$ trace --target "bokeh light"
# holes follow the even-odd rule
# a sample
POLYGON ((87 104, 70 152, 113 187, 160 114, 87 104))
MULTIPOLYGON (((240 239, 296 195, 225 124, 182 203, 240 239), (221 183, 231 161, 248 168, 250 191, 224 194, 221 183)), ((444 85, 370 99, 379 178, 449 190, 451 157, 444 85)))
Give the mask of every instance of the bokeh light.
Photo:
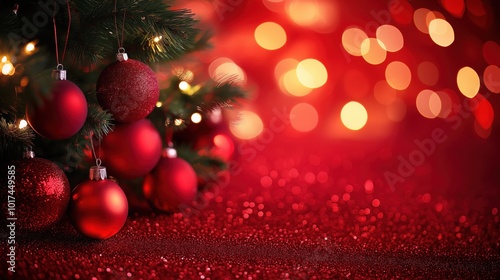
POLYGON ((391 19, 398 23, 406 25, 411 23, 414 10, 411 3, 407 0, 398 0, 396 1, 392 1, 388 2, 387 6, 389 10, 390 14, 388 21, 391 21, 391 19))
POLYGON ((421 62, 418 66, 418 76, 421 82, 426 85, 431 86, 437 85, 436 84, 439 79, 439 71, 436 65, 432 62, 428 61, 423 61, 425 62, 421 62))
POLYGON ((192 114, 191 117, 191 121, 194 123, 200 123, 202 119, 202 115, 200 113, 196 112, 192 114))
POLYGON ((451 45, 454 41, 455 37, 453 28, 450 23, 443 19, 437 18, 432 20, 429 24, 429 34, 434 43, 440 46, 445 47, 451 45))
POLYGON ((486 130, 490 129, 493 123, 494 119, 494 110, 490 102, 485 98, 481 96, 479 103, 474 113, 477 122, 482 128, 486 130))
POLYGON ((478 94, 480 86, 480 79, 478 75, 475 70, 470 67, 466 66, 466 67, 461 68, 458 72, 456 80, 459 89, 462 94, 468 98, 472 98, 478 94))
POLYGON ((451 114, 453 107, 453 101, 448 91, 442 90, 440 91, 435 91, 438 95, 441 102, 441 108, 438 117, 443 118, 447 118, 451 114))
POLYGON ((402 62, 398 61, 393 61, 387 65, 385 72, 385 76, 388 84, 393 88, 397 90, 402 90, 406 89, 409 85, 411 81, 411 72, 408 66, 402 62))
POLYGON ((230 159, 234 151, 234 144, 230 137, 224 134, 218 134, 214 136, 213 141, 213 147, 211 150, 211 154, 222 159, 226 161, 230 159))
POLYGON ((465 5, 464 0, 441 0, 441 2, 443 6, 449 13, 458 18, 461 18, 463 15, 465 11, 465 5))
POLYGON ((496 65, 490 65, 485 68, 483 78, 484 83, 488 90, 494 93, 500 93, 500 68, 496 65))
POLYGON ((291 70, 297 69, 296 68, 299 62, 298 60, 291 58, 285 58, 276 64, 274 73, 277 81, 284 75, 291 70))
POLYGON ((312 130, 317 127, 319 117, 317 112, 315 108, 311 105, 307 103, 299 103, 292 108, 290 114, 290 120, 292 127, 296 130, 300 132, 308 132, 312 130))
POLYGON ((488 41, 483 44, 482 51, 483 56, 487 63, 491 65, 500 65, 500 55, 498 55, 500 52, 500 46, 497 42, 493 41, 488 41))
POLYGON ((235 83, 239 85, 245 85, 247 80, 246 75, 242 68, 240 67, 234 62, 230 59, 225 57, 221 57, 216 59, 211 62, 208 68, 209 74, 212 79, 222 82, 230 80, 235 83))
POLYGON ((425 34, 429 34, 429 29, 427 20, 427 16, 431 11, 428 9, 424 8, 420 8, 416 10, 415 9, 413 16, 413 18, 414 24, 419 31, 425 34))
POLYGON ((361 56, 362 54, 361 49, 361 45, 365 39, 369 39, 367 35, 364 31, 359 28, 355 27, 350 27, 352 28, 348 28, 343 32, 342 37, 342 45, 345 50, 350 54, 354 56, 361 56))
POLYGON ((254 37, 259 46, 267 50, 276 50, 284 46, 287 40, 287 36, 285 31, 282 26, 274 22, 264 22, 256 28, 254 33, 254 37))
POLYGON ((364 40, 361 44, 361 53, 366 62, 373 65, 377 65, 380 64, 385 61, 387 55, 387 51, 381 46, 381 44, 378 39, 374 38, 369 38, 364 40))
POLYGON ((360 103, 355 101, 351 101, 344 105, 341 111, 341 120, 345 127, 351 130, 359 130, 366 125, 368 119, 368 115, 367 111, 364 106, 360 103))
POLYGON ((427 118, 432 119, 436 118, 440 113, 442 107, 441 102, 439 95, 435 92, 431 90, 425 89, 420 92, 417 96, 416 101, 416 105, 417 109, 421 115, 427 118))
POLYGON ((396 98, 396 90, 389 85, 386 80, 381 80, 375 84, 373 91, 375 99, 381 104, 386 105, 388 105, 392 103, 396 98))
POLYGON ((263 123, 260 117, 256 113, 249 111, 241 111, 239 121, 231 123, 229 127, 232 134, 237 138, 246 140, 255 138, 262 132, 264 128, 263 123))
POLYGON ((275 77, 277 81, 282 92, 287 93, 294 96, 304 96, 310 93, 312 89, 304 86, 299 80, 297 74, 296 69, 299 62, 297 59, 287 58, 282 60, 276 65, 275 70, 275 77))
POLYGON ((263 3, 265 7, 271 11, 278 13, 284 13, 284 4, 285 0, 262 0, 263 3))
POLYGON ((313 0, 309 1, 297 0, 288 0, 285 4, 285 9, 287 14, 294 23, 301 26, 310 28, 317 32, 324 33, 328 33, 333 31, 337 25, 339 18, 338 9, 334 1, 326 0, 313 0))
POLYGON ((3 75, 13 75, 15 72, 15 68, 11 62, 10 61, 6 61, 3 65, 1 69, 1 71, 3 75))
POLYGON ((303 96, 307 95, 311 93, 312 89, 303 85, 300 81, 298 77, 296 69, 295 69, 288 71, 282 78, 280 82, 285 91, 294 96, 303 96))
POLYGON ((376 33, 376 37, 381 45, 386 51, 391 52, 396 52, 403 48, 404 43, 404 39, 402 34, 400 30, 395 26, 386 24, 387 25, 382 25, 377 28, 376 33))
POLYGON ((298 79, 303 85, 309 88, 318 88, 322 86, 326 83, 328 78, 328 74, 327 70, 323 64, 319 61, 315 59, 310 58, 301 61, 297 66, 296 71, 298 79))
POLYGON ((185 81, 181 81, 178 86, 181 91, 186 91, 190 89, 190 85, 189 83, 185 81))
POLYGON ((19 123, 19 126, 17 126, 21 129, 25 128, 25 126, 26 128, 28 124, 26 120, 22 119, 21 119, 19 123))
POLYGON ((34 51, 35 49, 35 44, 33 42, 29 42, 25 47, 25 51, 28 53, 30 53, 34 51))

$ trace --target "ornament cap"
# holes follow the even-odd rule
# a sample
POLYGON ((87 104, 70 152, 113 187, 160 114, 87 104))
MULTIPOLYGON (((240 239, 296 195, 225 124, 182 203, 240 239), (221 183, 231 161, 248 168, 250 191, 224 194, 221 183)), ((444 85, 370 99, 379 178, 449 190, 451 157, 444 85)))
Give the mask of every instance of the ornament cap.
POLYGON ((53 70, 52 75, 56 80, 66 80, 66 70, 63 70, 63 66, 62 64, 58 64, 56 68, 56 70, 53 70))
POLYGON ((23 155, 23 158, 29 159, 30 158, 35 158, 35 154, 34 151, 30 150, 26 151, 25 151, 23 155))
POLYGON ((128 60, 128 56, 123 47, 120 47, 118 50, 118 52, 116 56, 117 56, 117 60, 120 61, 126 61, 128 60))
POLYGON ((168 158, 176 158, 177 156, 177 151, 172 147, 168 147, 164 149, 162 153, 162 156, 168 158))
POLYGON ((95 181, 107 179, 107 174, 106 167, 100 166, 92 166, 90 169, 89 176, 90 180, 97 180, 95 181))

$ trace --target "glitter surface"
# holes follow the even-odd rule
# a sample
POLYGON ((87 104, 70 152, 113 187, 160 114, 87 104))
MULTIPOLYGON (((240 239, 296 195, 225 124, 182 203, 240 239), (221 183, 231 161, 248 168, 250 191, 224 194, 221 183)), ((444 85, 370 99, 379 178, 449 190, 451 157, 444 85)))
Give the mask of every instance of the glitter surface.
POLYGON ((315 162, 291 166, 291 158, 283 158, 265 168, 260 165, 267 159, 260 158, 242 167, 248 171, 233 177, 229 186, 212 190, 206 197, 214 197, 205 205, 199 205, 182 214, 131 214, 123 229, 115 236, 107 240, 93 241, 78 234, 66 219, 49 234, 32 235, 18 240, 17 279, 286 279, 310 279, 339 278, 343 279, 404 278, 442 279, 471 278, 494 279, 500 272, 500 238, 498 208, 489 207, 486 200, 468 196, 464 198, 444 198, 410 189, 406 192, 385 192, 376 180, 350 184, 347 178, 332 179, 336 172, 329 172, 330 179, 325 183, 318 182, 308 183, 308 170, 321 169, 315 162), (262 176, 269 176, 273 187, 260 186, 262 176), (286 182, 282 187, 275 185, 283 177, 286 182), (339 184, 344 187, 324 188, 339 184))

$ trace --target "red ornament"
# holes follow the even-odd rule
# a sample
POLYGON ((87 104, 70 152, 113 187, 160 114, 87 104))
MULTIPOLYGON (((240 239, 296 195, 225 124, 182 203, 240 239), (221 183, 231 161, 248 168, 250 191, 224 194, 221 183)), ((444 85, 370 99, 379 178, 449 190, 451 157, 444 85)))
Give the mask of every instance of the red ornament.
POLYGON ((113 181, 107 179, 106 168, 99 166, 93 166, 90 171, 90 179, 80 184, 72 191, 70 200, 69 213, 70 218, 75 228, 81 233, 91 238, 100 239, 106 239, 118 233, 125 223, 128 215, 128 204, 126 196, 120 187, 113 181))
MULTIPOLYGON (((22 231, 29 232, 40 232, 48 229, 61 220, 67 209, 70 196, 70 186, 67 178, 63 171, 55 164, 48 160, 40 158, 34 158, 33 152, 28 152, 27 158, 15 161, 8 166, 7 174, 13 175, 7 179, 11 179, 15 182, 9 182, 7 190, 13 192, 8 194, 15 197, 15 210, 13 213, 17 219, 16 223, 16 227, 22 231)), ((8 207, 1 207, 7 211, 8 207)))
POLYGON ((69 138, 78 132, 82 127, 87 117, 87 102, 83 93, 80 88, 70 81, 66 80, 56 80, 49 96, 42 98, 42 103, 40 106, 34 105, 27 105, 26 110, 26 118, 31 127, 41 136, 54 140, 59 140, 69 138))
POLYGON ((165 156, 161 158, 157 165, 152 172, 147 175, 144 180, 143 189, 144 195, 154 209, 167 212, 176 211, 181 204, 190 205, 193 201, 195 197, 197 189, 197 176, 191 165, 181 158, 177 158, 175 154, 171 154, 173 149, 167 149, 165 156))
POLYGON ((144 118, 154 109, 159 97, 159 84, 155 74, 146 64, 136 60, 128 59, 129 60, 116 61, 105 68, 99 76, 96 87, 97 91, 97 98, 101 107, 112 113, 116 121, 128 123, 136 121, 144 118))
POLYGON ((119 178, 130 179, 142 176, 148 173, 154 168, 161 156, 162 143, 159 133, 150 121, 146 119, 144 119, 128 124, 123 124, 116 126, 114 130, 104 137, 101 144, 102 161, 106 164, 111 175, 119 178))

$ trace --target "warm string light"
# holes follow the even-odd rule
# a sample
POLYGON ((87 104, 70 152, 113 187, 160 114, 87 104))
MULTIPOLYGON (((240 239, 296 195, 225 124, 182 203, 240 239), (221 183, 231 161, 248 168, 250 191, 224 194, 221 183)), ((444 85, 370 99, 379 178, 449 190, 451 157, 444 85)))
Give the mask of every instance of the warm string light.
POLYGON ((21 129, 26 128, 28 124, 26 120, 22 119, 21 119, 19 123, 19 127, 18 125, 19 129, 21 129))
POLYGON ((14 75, 15 71, 15 67, 14 66, 9 60, 7 56, 3 56, 1 60, 0 61, 0 66, 2 74, 7 76, 7 75, 11 76, 14 75))
POLYGON ((194 123, 200 123, 202 120, 202 115, 200 113, 196 112, 192 114, 191 117, 191 121, 194 123))
POLYGON ((161 41, 163 37, 160 35, 161 36, 157 36, 153 38, 153 40, 156 44, 157 43, 161 41))

